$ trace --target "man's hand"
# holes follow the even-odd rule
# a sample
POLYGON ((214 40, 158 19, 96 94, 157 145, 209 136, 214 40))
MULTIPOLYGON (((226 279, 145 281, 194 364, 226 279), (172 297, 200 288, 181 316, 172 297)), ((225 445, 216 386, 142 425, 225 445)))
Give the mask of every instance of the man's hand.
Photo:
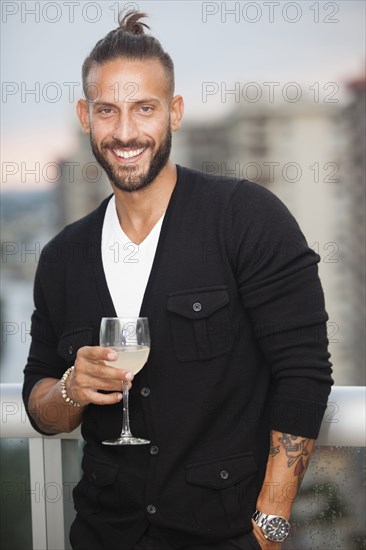
POLYGON ((117 355, 115 351, 109 348, 98 346, 85 346, 78 350, 73 372, 69 376, 66 383, 66 391, 68 396, 82 406, 88 405, 90 403, 101 405, 107 405, 116 403, 120 401, 122 397, 121 390, 125 387, 130 388, 134 377, 133 373, 128 371, 106 365, 105 361, 112 362, 117 359, 117 355), (104 390, 114 392, 107 394, 99 393, 98 390, 104 390))
POLYGON ((262 550, 281 550, 282 546, 282 544, 277 542, 270 541, 265 538, 261 529, 252 519, 253 529, 253 533, 257 540, 262 550))
POLYGON ((40 429, 46 433, 70 432, 81 423, 84 411, 87 405, 91 403, 101 405, 117 404, 122 398, 122 387, 124 383, 129 389, 134 375, 129 371, 105 365, 105 361, 116 361, 117 355, 113 349, 97 346, 79 348, 74 367, 67 379, 65 384, 68 397, 82 406, 74 407, 65 402, 61 393, 61 380, 53 378, 43 378, 36 383, 31 391, 28 404, 30 414, 40 429), (98 389, 113 392, 107 394, 99 393, 98 389))

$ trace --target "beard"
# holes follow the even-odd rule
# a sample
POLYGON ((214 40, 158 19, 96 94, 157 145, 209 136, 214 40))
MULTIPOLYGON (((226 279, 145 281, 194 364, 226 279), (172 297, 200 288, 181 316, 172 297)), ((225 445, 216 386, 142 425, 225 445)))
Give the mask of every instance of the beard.
POLYGON ((133 140, 124 143, 116 139, 102 142, 100 150, 91 131, 90 133, 90 142, 92 151, 95 158, 98 163, 106 173, 112 185, 125 192, 133 192, 141 190, 149 186, 168 162, 171 150, 172 140, 172 134, 169 121, 166 133, 160 146, 152 158, 146 173, 139 172, 138 164, 132 163, 129 165, 121 165, 116 161, 111 163, 107 158, 105 152, 109 149, 126 149, 135 150, 145 148, 145 153, 149 149, 154 150, 155 144, 154 140, 147 141, 144 143, 133 140))

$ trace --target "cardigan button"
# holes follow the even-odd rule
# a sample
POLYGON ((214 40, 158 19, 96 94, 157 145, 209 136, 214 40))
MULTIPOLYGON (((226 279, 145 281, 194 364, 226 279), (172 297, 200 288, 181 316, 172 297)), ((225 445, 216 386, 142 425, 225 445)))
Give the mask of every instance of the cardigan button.
POLYGON ((159 447, 155 445, 152 445, 150 448, 150 454, 153 455, 157 455, 159 452, 159 447))
POLYGON ((156 513, 156 511, 157 511, 155 506, 151 504, 147 506, 147 509, 146 507, 148 513, 152 515, 156 513))
POLYGON ((200 302, 195 302, 193 305, 193 310, 196 312, 200 312, 202 308, 202 306, 200 302))
POLYGON ((147 387, 143 387, 140 392, 143 397, 148 397, 150 394, 151 393, 149 388, 147 387))
POLYGON ((72 355, 74 350, 73 346, 71 344, 68 349, 69 354, 72 355))
POLYGON ((228 479, 229 475, 229 472, 226 470, 221 470, 220 475, 220 477, 224 480, 228 479))

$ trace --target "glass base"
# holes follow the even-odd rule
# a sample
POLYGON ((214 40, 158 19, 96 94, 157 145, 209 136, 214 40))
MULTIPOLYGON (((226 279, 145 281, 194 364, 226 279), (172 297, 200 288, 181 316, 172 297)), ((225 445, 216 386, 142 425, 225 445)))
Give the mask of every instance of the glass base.
POLYGON ((137 438, 131 435, 125 435, 127 436, 120 437, 116 439, 114 439, 102 441, 102 444, 107 445, 142 445, 151 443, 150 441, 145 439, 139 438, 137 438))

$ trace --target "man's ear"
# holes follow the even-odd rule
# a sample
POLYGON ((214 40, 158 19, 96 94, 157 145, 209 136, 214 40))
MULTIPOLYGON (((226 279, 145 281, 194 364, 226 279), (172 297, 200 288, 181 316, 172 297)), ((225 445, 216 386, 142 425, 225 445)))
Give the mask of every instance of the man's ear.
POLYGON ((84 99, 80 99, 77 104, 77 115, 80 121, 84 133, 90 133, 90 128, 89 111, 87 102, 84 99))
POLYGON ((171 131, 177 131, 180 127, 183 116, 184 108, 184 101, 182 96, 178 95, 171 99, 170 109, 171 131))

